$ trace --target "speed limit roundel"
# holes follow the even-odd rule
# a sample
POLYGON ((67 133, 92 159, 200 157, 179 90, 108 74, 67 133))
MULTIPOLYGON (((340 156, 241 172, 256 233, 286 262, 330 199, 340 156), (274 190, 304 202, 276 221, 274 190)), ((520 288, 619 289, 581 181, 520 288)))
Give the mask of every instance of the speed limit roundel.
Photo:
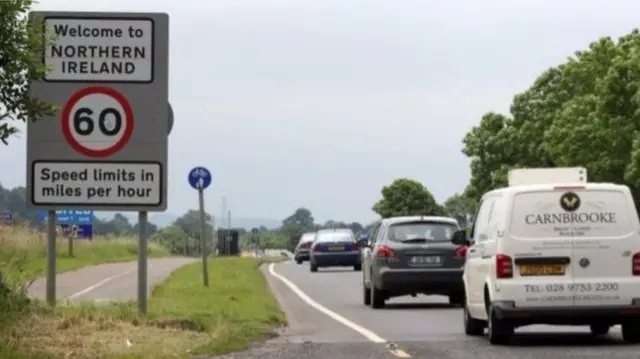
POLYGON ((71 147, 78 152, 90 157, 106 157, 116 153, 126 146, 133 132, 134 125, 133 110, 127 99, 120 93, 112 88, 100 86, 92 86, 80 90, 73 94, 66 103, 61 114, 61 123, 64 136, 71 147))

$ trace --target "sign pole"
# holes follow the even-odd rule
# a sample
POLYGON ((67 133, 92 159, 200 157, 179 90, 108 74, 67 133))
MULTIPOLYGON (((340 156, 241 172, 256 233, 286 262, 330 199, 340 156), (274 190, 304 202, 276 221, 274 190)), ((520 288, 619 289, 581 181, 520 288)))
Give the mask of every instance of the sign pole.
POLYGON ((74 257, 74 237, 73 232, 74 234, 75 230, 72 225, 70 232, 69 230, 68 235, 68 254, 70 258, 74 257))
POLYGON ((47 213, 47 264, 46 283, 46 295, 47 303, 51 306, 55 306, 56 302, 56 214, 55 210, 49 210, 47 213))
POLYGON ((210 186, 212 179, 210 171, 204 167, 195 167, 188 173, 188 182, 190 186, 198 191, 199 207, 200 241, 200 248, 202 259, 202 276, 204 287, 209 287, 209 282, 207 258, 208 254, 207 247, 206 231, 207 225, 206 218, 206 214, 204 206, 204 189, 210 186))
POLYGON ((139 237, 138 260, 138 309, 141 314, 147 314, 147 238, 148 216, 148 212, 144 211, 140 211, 138 214, 139 237))
POLYGON ((204 201, 204 193, 203 189, 199 189, 198 192, 199 201, 200 227, 200 243, 202 259, 202 271, 203 283, 205 287, 209 286, 208 268, 207 259, 208 253, 207 249, 206 230, 205 214, 204 201))

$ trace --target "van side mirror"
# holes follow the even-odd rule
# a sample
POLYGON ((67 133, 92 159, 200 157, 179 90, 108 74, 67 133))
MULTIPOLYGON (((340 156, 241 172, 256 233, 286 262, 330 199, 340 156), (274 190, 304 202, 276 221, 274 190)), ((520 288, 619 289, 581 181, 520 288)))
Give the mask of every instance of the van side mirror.
POLYGON ((453 235, 451 241, 451 243, 458 245, 465 245, 469 247, 470 243, 468 239, 466 230, 457 230, 453 235))
POLYGON ((369 247, 369 241, 368 237, 360 237, 358 240, 358 245, 363 248, 365 247, 369 247))

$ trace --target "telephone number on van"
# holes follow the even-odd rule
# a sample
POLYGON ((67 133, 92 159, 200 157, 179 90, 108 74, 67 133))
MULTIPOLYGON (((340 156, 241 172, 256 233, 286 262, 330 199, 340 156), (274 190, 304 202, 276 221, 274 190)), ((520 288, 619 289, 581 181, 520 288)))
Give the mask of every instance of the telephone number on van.
POLYGON ((582 283, 560 284, 533 285, 525 284, 524 287, 526 292, 531 293, 545 293, 543 292, 562 293, 566 292, 569 293, 599 292, 617 292, 619 288, 619 284, 614 282, 598 282, 594 283, 582 283))
POLYGON ((569 300, 586 301, 600 301, 619 300, 621 296, 614 294, 604 294, 585 295, 574 294, 570 295, 554 295, 535 297, 528 297, 524 299, 528 302, 553 301, 565 301, 569 300))

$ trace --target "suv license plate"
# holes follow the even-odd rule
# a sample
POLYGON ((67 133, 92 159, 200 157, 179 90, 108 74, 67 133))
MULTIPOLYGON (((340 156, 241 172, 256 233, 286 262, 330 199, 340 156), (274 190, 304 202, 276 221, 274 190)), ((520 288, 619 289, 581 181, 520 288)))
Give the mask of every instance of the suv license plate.
POLYGON ((410 258, 410 263, 414 265, 437 265, 441 264, 441 257, 437 256, 414 256, 410 258))

